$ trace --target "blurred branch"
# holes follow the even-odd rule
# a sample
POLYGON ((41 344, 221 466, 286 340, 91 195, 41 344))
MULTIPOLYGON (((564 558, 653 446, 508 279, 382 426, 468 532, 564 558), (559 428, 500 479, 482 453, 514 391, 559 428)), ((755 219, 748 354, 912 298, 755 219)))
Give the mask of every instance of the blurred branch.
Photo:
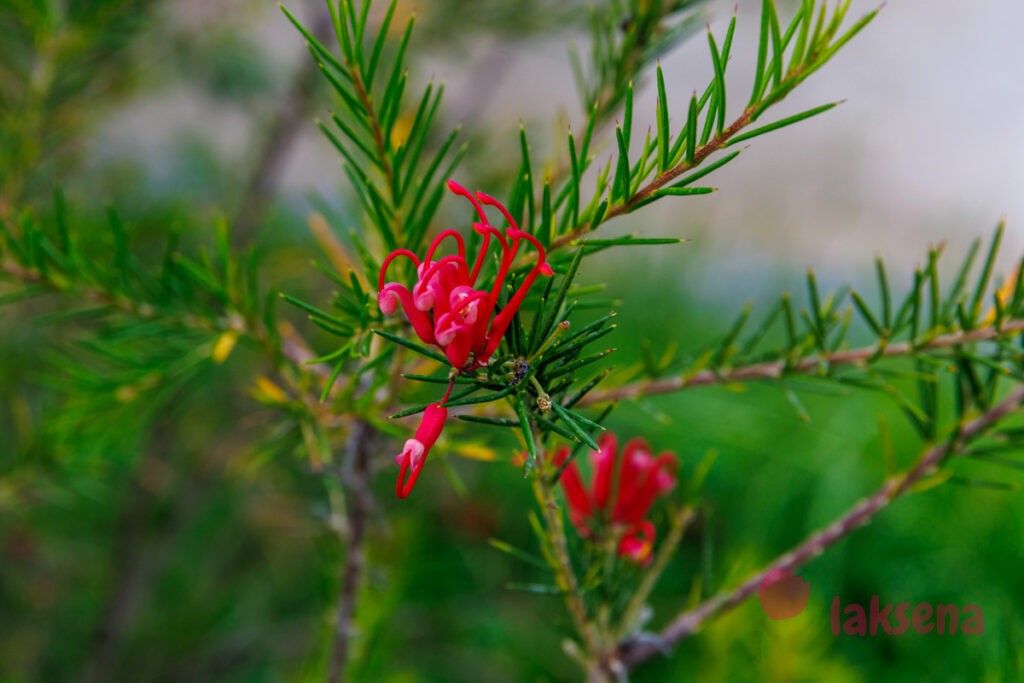
POLYGON ((338 604, 329 681, 339 683, 345 680, 345 669, 349 659, 359 590, 365 566, 365 541, 368 518, 372 505, 369 491, 370 477, 370 456, 377 443, 377 431, 364 420, 356 419, 350 430, 339 474, 340 479, 347 492, 345 563, 342 572, 342 581, 338 604))
POLYGON ((149 459, 163 456, 152 452, 155 447, 145 450, 135 467, 136 473, 127 494, 128 501, 121 506, 115 528, 111 561, 111 586, 98 622, 92 635, 89 661, 83 674, 83 682, 88 683, 104 683, 111 680, 111 673, 127 627, 138 605, 145 581, 145 560, 148 556, 143 547, 145 539, 145 525, 150 507, 148 494, 139 482, 146 468, 150 466, 149 459))
POLYGON ((962 424, 949 440, 926 449, 913 466, 904 473, 890 477, 876 493, 859 502, 826 528, 813 534, 790 551, 756 573, 734 589, 717 594, 691 610, 681 613, 660 632, 657 642, 625 643, 620 647, 620 660, 626 667, 633 667, 668 649, 683 639, 695 633, 707 621, 736 607, 752 596, 769 573, 776 570, 793 570, 802 566, 870 521, 896 499, 910 491, 915 485, 938 470, 946 459, 957 454, 966 444, 983 435, 996 424, 1019 409, 1024 401, 1024 387, 1017 387, 1001 402, 973 420, 962 424))
POLYGON ((166 322, 170 318, 180 326, 204 332, 215 333, 232 330, 264 341, 259 331, 246 328, 244 321, 231 317, 230 312, 221 320, 196 314, 172 313, 165 310, 160 310, 148 302, 132 299, 104 289, 84 286, 77 283, 72 285, 62 280, 58 280, 39 270, 26 268, 10 260, 0 258, 0 272, 17 281, 41 286, 54 293, 72 294, 92 302, 114 308, 123 313, 145 320, 159 319, 166 322))
MULTIPOLYGON (((235 243, 240 244, 249 238, 273 197, 284 164, 310 109, 320 76, 316 63, 303 60, 294 75, 291 86, 284 95, 279 108, 265 131, 258 131, 263 139, 254 145, 259 151, 239 202, 233 223, 232 237, 235 243)), ((327 40, 332 30, 331 18, 327 6, 322 6, 317 12, 310 26, 311 34, 321 41, 327 40)))
POLYGON ((777 380, 789 375, 818 373, 823 367, 868 365, 883 358, 910 357, 924 351, 952 348, 967 344, 993 340, 1024 331, 1024 320, 1011 320, 1000 325, 942 335, 924 343, 904 342, 878 345, 869 347, 807 357, 795 362, 780 360, 718 370, 704 370, 690 375, 661 379, 649 379, 609 389, 593 391, 581 399, 577 405, 585 406, 593 404, 675 392, 699 386, 720 385, 744 381, 777 380))
POLYGON ((692 506, 682 506, 672 515, 669 533, 661 543, 651 567, 644 575, 642 580, 630 599, 620 621, 619 639, 625 638, 640 621, 641 615, 654 588, 667 567, 682 539, 684 534, 696 517, 696 512, 692 506))
MULTIPOLYGON (((239 336, 250 339, 265 351, 278 370, 293 367, 299 375, 311 375, 324 384, 331 371, 328 365, 309 362, 317 358, 303 338, 287 321, 277 321, 272 311, 273 301, 261 303, 257 299, 254 263, 242 263, 228 250, 226 226, 218 232, 218 263, 203 255, 201 262, 193 261, 174 251, 175 237, 170 238, 164 263, 157 273, 151 273, 128 252, 122 227, 114 216, 110 222, 116 227, 114 273, 104 271, 105 264, 82 252, 75 235, 69 232, 63 216, 63 200, 58 194, 58 240, 55 244, 35 225, 26 221, 21 227, 23 245, 44 245, 38 248, 21 245, 12 223, 0 224, 0 280, 8 279, 28 286, 5 297, 11 299, 48 293, 59 294, 72 302, 71 315, 87 301, 104 313, 118 313, 134 321, 156 323, 177 331, 196 331, 217 339, 210 347, 209 356, 217 361, 218 347, 230 350, 239 336)), ((310 414, 319 420, 327 419, 318 394, 281 372, 310 414)))

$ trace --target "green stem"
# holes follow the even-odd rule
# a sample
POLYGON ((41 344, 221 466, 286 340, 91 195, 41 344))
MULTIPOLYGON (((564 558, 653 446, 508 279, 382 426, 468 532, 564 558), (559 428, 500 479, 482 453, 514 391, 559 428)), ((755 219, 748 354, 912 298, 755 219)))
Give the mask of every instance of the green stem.
MULTIPOLYGON (((556 583, 564 597, 565 603, 585 650, 586 664, 589 670, 599 658, 598 654, 601 650, 599 637, 595 626, 591 621, 585 604, 581 596, 579 584, 569 555, 561 507, 554 494, 554 489, 546 476, 535 476, 532 481, 533 489, 544 517, 547 534, 547 542, 551 551, 549 563, 554 573, 556 583)), ((592 676, 588 674, 588 680, 593 680, 592 676)))
POLYGON ((640 584, 630 600, 620 620, 617 639, 621 641, 627 637, 637 624, 642 610, 655 585, 663 573, 680 542, 686 530, 695 517, 693 508, 683 507, 673 516, 672 525, 668 534, 661 544, 650 568, 646 571, 640 584))

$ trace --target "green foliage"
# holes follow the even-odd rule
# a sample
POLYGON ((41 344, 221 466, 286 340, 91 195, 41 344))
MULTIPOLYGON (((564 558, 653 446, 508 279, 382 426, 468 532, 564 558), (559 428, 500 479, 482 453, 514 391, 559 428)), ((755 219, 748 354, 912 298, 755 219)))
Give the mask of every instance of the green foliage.
MULTIPOLYGON (((821 295, 813 271, 807 273, 807 306, 797 311, 789 294, 784 296, 751 328, 751 309, 745 309, 723 337, 682 360, 683 369, 637 385, 637 393, 656 393, 705 384, 766 380, 787 384, 787 378, 804 375, 825 382, 881 391, 895 398, 925 440, 937 439, 941 403, 936 393, 942 386, 941 375, 951 376, 953 404, 958 421, 993 407, 1003 379, 1024 381, 1024 358, 1019 344, 1024 301, 1019 264, 1012 277, 997 288, 992 286, 992 269, 1005 226, 998 225, 983 265, 971 283, 971 270, 981 242, 975 242, 947 290, 939 283, 939 249, 929 251, 926 268, 916 271, 912 289, 901 299, 894 299, 883 262, 875 262, 880 303, 872 307, 856 289, 821 295), (870 334, 875 341, 851 349, 851 321, 856 317, 863 323, 857 329, 870 334), (920 400, 912 400, 904 394, 908 381, 920 400)), ((651 375, 650 367, 637 367, 633 373, 651 375)), ((612 390, 607 397, 617 397, 623 392, 612 390)), ((602 400, 601 394, 588 400, 602 400)))
MULTIPOLYGON (((570 130, 566 169, 558 185, 546 180, 539 197, 525 129, 520 131, 521 164, 509 196, 510 215, 551 250, 551 265, 565 274, 554 293, 551 280, 535 306, 529 329, 516 316, 505 336, 504 349, 485 371, 466 378, 473 386, 446 402, 451 408, 507 398, 519 421, 524 445, 532 455, 526 468, 533 468, 537 454, 532 424, 536 423, 542 443, 549 432, 575 443, 597 447, 588 430, 600 426, 572 409, 605 375, 590 368, 613 350, 583 351, 614 328, 610 316, 563 336, 578 300, 567 300, 582 258, 610 247, 678 242, 675 238, 641 240, 631 237, 594 241, 578 239, 604 222, 667 195, 695 195, 713 191, 691 184, 736 158, 735 151, 698 168, 706 158, 731 144, 737 135, 818 68, 875 16, 871 13, 840 34, 849 2, 838 5, 830 16, 825 7, 805 2, 782 35, 767 30, 779 24, 773 3, 765 1, 754 94, 738 120, 726 128, 726 69, 737 21, 731 21, 721 48, 709 32, 708 37, 715 74, 699 101, 695 93, 683 130, 674 137, 670 131, 664 74, 658 66, 658 137, 648 137, 637 161, 630 161, 633 111, 633 80, 667 50, 692 33, 697 23, 696 2, 684 2, 612 3, 611 15, 624 17, 618 26, 596 11, 591 16, 592 47, 588 69, 575 60, 578 83, 584 102, 591 103, 586 129, 578 147, 570 130), (616 127, 617 161, 597 173, 597 187, 588 203, 584 196, 583 181, 594 160, 591 147, 604 123, 623 105, 623 123, 616 127), (584 247, 571 258, 556 250, 571 244, 584 247), (668 184, 690 169, 696 170, 672 185, 668 184), (815 15, 820 25, 810 30, 815 15)), ((419 252, 443 188, 435 174, 455 138, 448 136, 416 187, 411 207, 405 205, 414 171, 421 163, 419 156, 440 102, 440 92, 428 85, 413 117, 412 130, 421 133, 395 149, 394 133, 407 78, 402 63, 410 40, 412 19, 402 35, 390 70, 379 67, 396 4, 389 3, 374 41, 366 36, 370 2, 330 5, 342 56, 337 57, 288 14, 309 42, 311 52, 344 104, 348 116, 331 115, 341 138, 321 123, 321 128, 345 159, 347 173, 384 249, 419 252), (438 187, 423 212, 421 202, 431 181, 438 187)), ((368 352, 364 341, 361 354, 355 351, 358 339, 365 340, 366 324, 379 320, 364 314, 367 300, 355 275, 332 277, 340 289, 336 301, 357 300, 340 318, 293 299, 320 326, 350 342, 336 353, 332 383, 351 360, 368 352)), ((366 239, 353 231, 351 236, 372 282, 381 262, 366 239)), ((829 109, 829 105, 742 134, 746 140, 792 124, 829 109)), ((442 354, 378 328, 379 334, 423 356, 444 363, 442 354)), ((356 373, 384 364, 391 351, 384 351, 356 373)), ((392 414, 392 418, 415 414, 429 405, 423 404, 392 414)), ((439 179, 452 172, 457 156, 439 179)))
POLYGON ((69 398, 57 417, 47 425, 57 442, 83 443, 87 452, 100 457, 130 430, 146 430, 187 382, 197 379, 207 367, 224 363, 240 338, 281 357, 272 304, 260 290, 253 254, 244 262, 229 251, 226 223, 219 222, 214 252, 200 251, 196 260, 179 251, 177 234, 172 234, 158 260, 141 261, 129 240, 130 230, 113 210, 107 211, 107 235, 96 241, 76 230, 60 193, 56 195, 52 226, 43 226, 34 215, 25 213, 19 221, 0 225, 0 272, 19 285, 2 296, 5 304, 43 295, 60 295, 70 302, 55 312, 35 317, 34 324, 74 328, 76 333, 64 338, 64 353, 52 356, 50 384, 55 391, 69 398), (110 420, 122 426, 121 434, 109 429, 110 420))
MULTIPOLYGON (((444 192, 443 180, 450 176, 464 150, 452 150, 459 131, 451 131, 436 150, 428 152, 427 144, 443 93, 443 86, 428 85, 424 90, 412 115, 405 105, 405 93, 409 77, 404 61, 415 21, 411 16, 390 59, 385 50, 397 3, 390 3, 373 40, 366 33, 370 4, 368 0, 357 6, 353 2, 328 3, 341 49, 340 59, 302 26, 288 10, 284 11, 305 37, 313 57, 336 93, 342 108, 342 114, 331 114, 332 127, 318 120, 318 125, 342 156, 346 173, 354 188, 365 215, 390 250, 402 246, 415 250, 419 247, 444 192)), ((353 232, 353 240, 362 239, 353 232)))
POLYGON ((67 172, 78 151, 74 144, 93 102, 106 101, 125 88, 130 78, 133 42, 144 27, 156 4, 155 0, 72 0, 68 2, 13 0, 0 7, 0 68, 0 167, 3 171, 3 182, 0 188, 0 206, 9 203, 12 207, 26 195, 36 197, 48 191, 51 174, 67 172))
MULTIPOLYGON (((756 44, 738 45, 735 16, 722 34, 706 33, 711 68, 682 111, 670 111, 669 93, 680 86, 657 61, 703 25, 701 0, 606 0, 587 13, 588 51, 572 56, 585 118, 552 160, 541 160, 523 126, 503 144, 516 151, 515 169, 485 159, 484 177, 504 179, 510 216, 543 246, 553 273, 536 281, 487 365, 453 369, 439 346, 420 343, 401 316, 384 317, 375 298, 385 255, 401 248, 419 254, 438 231, 445 188, 471 141, 500 137, 487 130, 446 130, 442 84, 422 82, 416 49, 450 48, 484 30, 527 37, 573 24, 577 3, 433 3, 422 19, 407 17, 406 2, 327 1, 335 41, 322 41, 286 9, 329 87, 334 111, 316 124, 339 155, 352 191, 339 219, 344 243, 320 214, 307 219, 330 264, 296 269, 284 255, 297 251, 290 229, 304 218, 285 206, 278 242, 245 251, 233 246, 227 222, 209 219, 196 196, 184 199, 183 226, 144 231, 109 208, 100 227, 57 193, 53 202, 40 199, 82 137, 93 100, 108 101, 127 81, 153 2, 14 2, 0 10, 0 140, 0 297, 12 341, 46 350, 8 350, 0 428, 13 448, 0 459, 0 632, 12 626, 29 645, 0 640, 0 678, 56 680, 192 680, 321 679, 344 670, 360 681, 408 674, 428 680, 478 680, 487 666, 512 678, 571 677, 560 643, 573 627, 578 639, 563 648, 591 670, 637 643, 673 646, 652 631, 685 593, 692 607, 743 579, 729 568, 782 549, 870 489, 879 451, 895 496, 944 482, 997 491, 1015 487, 1024 435, 1006 389, 1024 382, 1024 263, 1002 283, 994 278, 1002 225, 984 254, 976 242, 950 285, 939 281, 939 249, 933 249, 902 297, 879 260, 874 291, 823 292, 810 271, 802 308, 788 294, 758 319, 748 306, 714 343, 695 349, 688 338, 642 348, 637 330, 617 331, 629 282, 580 283, 588 258, 611 249, 678 245, 682 237, 592 236, 605 223, 662 199, 705 195, 708 176, 738 158, 743 144, 833 109, 832 102, 772 121, 765 114, 823 66, 878 13, 849 21, 850 1, 801 0, 786 22, 772 0, 763 0, 756 44), (646 569, 569 530, 554 493, 566 467, 592 448, 605 427, 628 427, 678 451, 684 465, 676 501, 655 510, 660 549, 646 569), (411 434, 401 419, 436 403, 443 388, 453 418, 430 461, 444 494, 410 501, 402 514, 375 498, 393 472, 389 456, 411 434), (729 66, 741 48, 756 57, 750 97, 738 107, 729 66), (641 132, 635 94, 648 84, 657 94, 652 130, 641 132), (779 391, 717 396, 743 383, 778 385, 791 407, 778 407, 779 391), (871 434, 863 427, 894 401, 904 418, 871 434), (921 450, 943 455, 925 477, 903 468, 921 450), (537 659, 496 655, 512 635, 537 659), (523 486, 506 465, 511 451, 526 452, 523 486), (712 397, 649 399, 703 385, 712 397), (454 454, 497 462, 488 467, 455 467, 454 454), (562 444, 572 453, 557 469, 547 455, 562 444), (59 604, 46 604, 47 579, 59 584, 59 604), (445 39, 459 14, 471 29, 445 39), (831 430, 857 438, 837 449, 831 430), (304 289, 326 277, 333 292, 304 289), (471 586, 490 596, 483 611, 471 586), (812 418, 826 429, 799 431, 812 418)), ((637 675, 730 680, 751 662, 765 680, 857 679, 850 664, 864 653, 832 648, 808 629, 770 633, 738 612, 711 630, 703 644, 637 675)), ((187 69, 213 95, 245 102, 272 85, 262 65, 226 32, 201 43, 187 69)), ((511 263, 485 258, 480 281, 505 278, 496 309, 507 309, 538 257, 521 254, 511 263)), ((963 541, 931 522, 938 512, 896 517, 921 535, 921 550, 963 541)), ((643 304, 706 324, 714 313, 647 291, 643 304)), ((886 568, 861 564, 856 569, 879 586, 886 568)), ((888 548, 914 535, 900 529, 879 537, 888 548)), ((471 250, 481 240, 465 221, 456 223, 471 250)), ((1020 619, 1001 622, 1010 641, 1020 619)))

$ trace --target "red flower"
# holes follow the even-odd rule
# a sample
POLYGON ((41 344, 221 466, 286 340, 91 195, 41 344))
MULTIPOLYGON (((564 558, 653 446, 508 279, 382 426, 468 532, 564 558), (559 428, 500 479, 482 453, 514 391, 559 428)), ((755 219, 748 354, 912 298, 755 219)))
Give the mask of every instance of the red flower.
MULTIPOLYGON (((471 227, 482 236, 482 244, 471 269, 466 257, 464 240, 460 233, 450 229, 442 231, 429 246, 423 259, 408 249, 396 249, 385 258, 379 276, 378 306, 385 315, 393 314, 401 307, 420 340, 441 348, 457 374, 486 366, 538 275, 552 275, 544 249, 534 236, 520 230, 506 208, 495 199, 479 192, 474 195, 450 179, 447 186, 454 193, 465 197, 472 203, 480 220, 471 227), (538 252, 537 261, 499 312, 494 315, 507 276, 523 240, 533 245, 538 252), (411 290, 397 282, 385 282, 388 267, 398 257, 408 258, 416 268, 417 279, 411 290), (500 252, 495 279, 489 290, 476 288, 478 277, 485 262, 492 237, 499 244, 500 252), (482 205, 496 207, 508 223, 504 233, 491 225, 482 205), (455 243, 456 253, 435 259, 436 251, 447 238, 455 243)), ((395 493, 401 498, 409 496, 429 451, 441 434, 447 415, 443 404, 452 390, 451 383, 443 400, 428 407, 413 439, 409 439, 396 460, 401 467, 395 493)))
POLYGON ((471 269, 466 257, 464 240, 456 230, 444 230, 434 239, 422 260, 409 250, 399 249, 388 255, 383 264, 379 277, 378 305, 384 314, 393 314, 401 306, 419 338, 442 349, 452 366, 460 372, 486 366, 538 274, 551 275, 544 248, 534 236, 520 230, 508 211, 500 202, 483 193, 473 194, 450 179, 447 186, 453 193, 465 196, 473 205, 481 221, 472 226, 484 239, 471 269), (493 316, 505 280, 523 240, 532 244, 538 252, 537 261, 498 314, 493 316), (418 278, 411 291, 399 282, 385 282, 387 271, 393 260, 401 256, 410 259, 416 268, 418 278), (500 258, 495 279, 489 290, 477 288, 477 279, 485 261, 492 236, 500 247, 500 258), (496 207, 509 224, 504 233, 491 225, 481 204, 496 207), (454 241, 458 253, 435 259, 436 250, 446 238, 454 241))
MULTIPOLYGON (((616 468, 618 450, 616 436, 606 432, 599 441, 600 451, 591 451, 595 469, 592 489, 588 490, 584 485, 576 461, 570 462, 561 475, 560 479, 569 507, 570 519, 583 537, 601 536, 609 527, 622 534, 617 551, 619 555, 644 565, 650 562, 656 529, 645 518, 655 499, 675 487, 676 457, 668 451, 654 458, 647 442, 641 438, 626 442, 616 468)), ((565 462, 571 452, 567 446, 562 446, 554 453, 554 462, 558 467, 565 462)))

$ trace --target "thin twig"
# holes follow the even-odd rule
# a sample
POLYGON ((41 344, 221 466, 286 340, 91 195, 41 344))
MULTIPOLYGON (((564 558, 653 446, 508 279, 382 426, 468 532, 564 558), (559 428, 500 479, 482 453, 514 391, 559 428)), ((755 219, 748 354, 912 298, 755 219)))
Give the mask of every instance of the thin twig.
POLYGON ((704 370, 694 374, 662 379, 646 380, 604 390, 594 390, 577 403, 581 406, 675 392, 698 386, 721 385, 735 382, 779 379, 787 375, 816 373, 823 367, 830 367, 838 365, 862 365, 877 359, 910 356, 918 352, 950 348, 966 344, 988 341, 1024 330, 1024 320, 1018 319, 1004 322, 1000 327, 992 326, 946 334, 921 343, 905 342, 888 344, 881 348, 875 346, 811 356, 792 363, 781 360, 736 367, 731 369, 704 370))
POLYGON ((153 466, 149 459, 166 457, 157 448, 152 447, 143 451, 142 458, 136 463, 125 501, 118 512, 114 533, 110 563, 111 586, 102 608, 102 612, 91 636, 89 661, 84 668, 81 679, 86 683, 103 683, 110 680, 127 630, 138 609, 146 582, 146 561, 152 556, 144 546, 146 523, 152 507, 150 494, 144 490, 139 481, 146 470, 153 466))
POLYGON ((924 451, 914 466, 904 473, 889 478, 877 492, 856 504, 829 526, 813 534, 790 551, 760 570, 734 589, 717 594, 691 610, 681 613, 661 631, 656 643, 646 641, 623 645, 620 659, 628 667, 633 667, 693 634, 707 621, 736 607, 752 596, 769 573, 776 570, 792 570, 800 567, 871 520, 894 500, 907 492, 915 484, 936 471, 947 457, 954 454, 966 444, 1018 409, 1024 400, 1024 387, 1018 387, 1008 397, 991 409, 966 424, 948 441, 931 447, 924 451))
POLYGON ((556 581, 563 594, 569 612, 582 639, 587 655, 594 655, 600 651, 599 643, 587 613, 586 607, 581 597, 578 581, 569 555, 561 510, 554 495, 552 486, 547 477, 539 476, 533 479, 534 490, 545 519, 552 556, 552 566, 556 581))
MULTIPOLYGON (((718 134, 704 145, 696 149, 693 158, 659 174, 627 200, 622 203, 609 207, 601 221, 602 224, 613 218, 630 212, 634 208, 648 199, 657 191, 684 173, 699 166, 706 158, 725 147, 729 140, 751 123, 753 117, 759 107, 753 106, 747 108, 731 125, 718 134)), ((586 223, 554 239, 549 249, 554 250, 570 244, 575 240, 600 226, 586 223)))
POLYGON ((13 261, 0 259, 0 272, 22 282, 41 285, 50 289, 55 293, 72 294, 95 303, 107 306, 143 320, 158 320, 162 322, 179 324, 183 327, 212 334, 231 332, 246 336, 258 342, 275 356, 278 352, 297 368, 304 369, 323 378, 329 376, 331 369, 327 365, 307 363, 317 356, 296 330, 289 325, 282 323, 277 331, 283 339, 279 349, 262 325, 248 319, 229 307, 218 317, 197 315, 192 313, 170 312, 146 301, 135 300, 97 288, 74 285, 70 287, 65 283, 56 281, 38 270, 25 268, 13 261))
POLYGON ((688 506, 680 508, 673 516, 670 530, 658 551, 650 569, 645 573, 641 582, 630 599, 620 622, 619 637, 624 639, 639 622, 641 613, 651 593, 675 552, 684 534, 696 516, 694 509, 688 506))

